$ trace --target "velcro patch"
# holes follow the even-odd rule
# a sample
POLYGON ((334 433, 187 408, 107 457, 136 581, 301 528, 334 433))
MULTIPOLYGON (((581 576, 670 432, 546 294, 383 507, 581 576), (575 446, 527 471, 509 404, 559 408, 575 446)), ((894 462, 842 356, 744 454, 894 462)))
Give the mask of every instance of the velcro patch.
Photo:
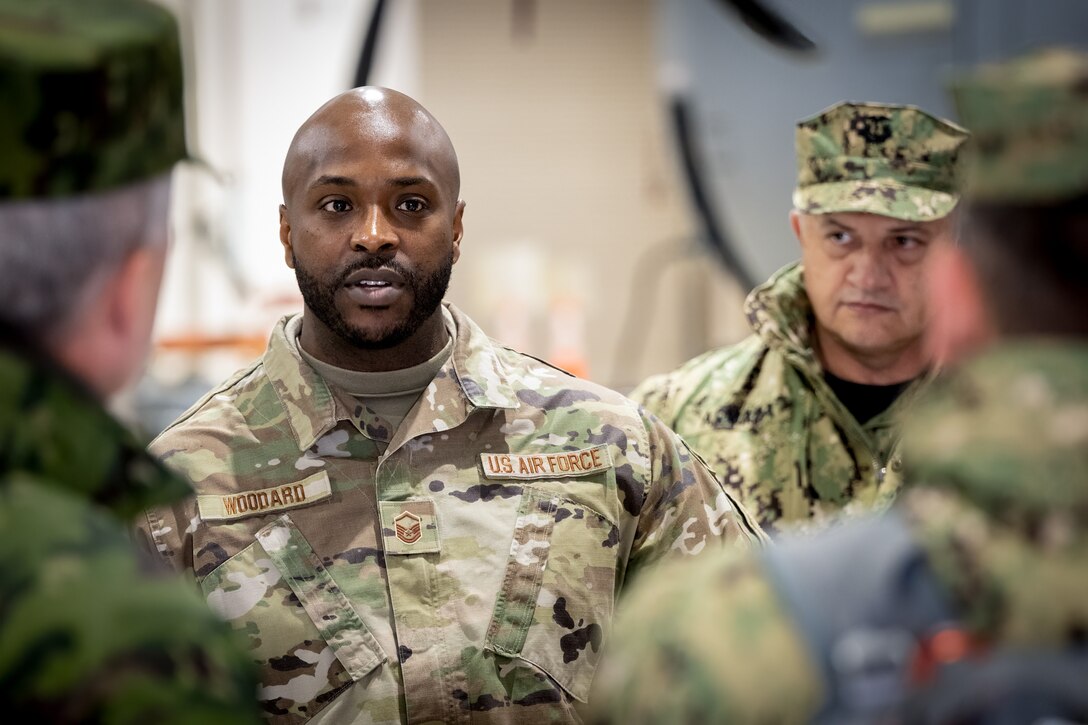
POLYGON ((492 479, 519 479, 523 480, 574 477, 607 470, 613 467, 608 447, 603 445, 574 451, 562 451, 550 453, 523 454, 503 453, 481 453, 481 461, 484 477, 492 479))
POLYGON ((404 555, 440 552, 440 541, 437 517, 433 500, 429 499, 401 501, 378 501, 384 551, 388 555, 404 555))
POLYGON ((227 494, 203 494, 197 496, 197 503, 200 516, 204 521, 228 520, 269 513, 308 505, 331 496, 331 485, 326 472, 322 471, 298 482, 258 490, 227 494))

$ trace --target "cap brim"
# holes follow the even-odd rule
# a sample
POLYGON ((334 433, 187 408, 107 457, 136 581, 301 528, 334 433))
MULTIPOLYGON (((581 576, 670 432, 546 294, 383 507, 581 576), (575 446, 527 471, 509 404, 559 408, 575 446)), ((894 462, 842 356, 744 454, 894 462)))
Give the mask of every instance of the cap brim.
POLYGON ((852 212, 870 213, 910 221, 933 221, 947 216, 955 207, 959 199, 957 195, 921 187, 908 186, 888 179, 872 179, 870 180, 837 182, 814 185, 796 189, 793 195, 793 205, 800 211, 812 214, 852 212))

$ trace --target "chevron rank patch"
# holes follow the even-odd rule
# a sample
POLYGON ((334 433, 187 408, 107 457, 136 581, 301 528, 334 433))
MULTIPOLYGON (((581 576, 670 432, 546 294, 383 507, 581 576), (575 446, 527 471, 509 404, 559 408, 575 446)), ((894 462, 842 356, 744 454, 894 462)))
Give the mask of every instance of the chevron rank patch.
POLYGON ((436 553, 440 551, 440 541, 437 518, 434 503, 431 499, 401 501, 379 501, 379 511, 384 550, 387 555, 406 555, 426 553, 436 553))

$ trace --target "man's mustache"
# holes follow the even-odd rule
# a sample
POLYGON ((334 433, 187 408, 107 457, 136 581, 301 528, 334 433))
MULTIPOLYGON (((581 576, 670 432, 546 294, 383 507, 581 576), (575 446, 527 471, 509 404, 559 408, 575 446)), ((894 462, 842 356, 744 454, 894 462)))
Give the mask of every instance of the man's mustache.
POLYGON ((371 255, 367 255, 357 259, 341 270, 337 277, 337 286, 343 286, 349 276, 360 270, 388 269, 397 273, 405 280, 408 285, 412 285, 415 281, 416 277, 415 273, 397 260, 393 258, 371 255))

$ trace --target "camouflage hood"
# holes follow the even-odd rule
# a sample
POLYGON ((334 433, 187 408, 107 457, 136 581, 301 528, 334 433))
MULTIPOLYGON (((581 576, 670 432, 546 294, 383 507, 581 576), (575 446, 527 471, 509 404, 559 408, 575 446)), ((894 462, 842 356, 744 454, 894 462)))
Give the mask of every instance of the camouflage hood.
POLYGON ((781 353, 797 366, 819 374, 818 362, 811 345, 812 308, 804 286, 801 263, 795 262, 784 267, 777 272, 765 283, 754 289, 745 300, 744 309, 749 325, 768 347, 781 353))
POLYGON ((920 403, 904 431, 905 458, 909 461, 908 479, 922 484, 953 488, 982 508, 1004 518, 1019 510, 1030 517, 1052 511, 1072 511, 1082 527, 1088 520, 1088 344, 1033 340, 1004 345, 984 354, 938 384, 920 403))
POLYGON ((0 478, 15 472, 27 474, 105 507, 124 520, 132 519, 146 507, 179 500, 190 492, 187 485, 167 472, 144 452, 144 446, 74 382, 65 379, 63 373, 50 371, 52 366, 28 359, 22 354, 0 347, 0 478))

